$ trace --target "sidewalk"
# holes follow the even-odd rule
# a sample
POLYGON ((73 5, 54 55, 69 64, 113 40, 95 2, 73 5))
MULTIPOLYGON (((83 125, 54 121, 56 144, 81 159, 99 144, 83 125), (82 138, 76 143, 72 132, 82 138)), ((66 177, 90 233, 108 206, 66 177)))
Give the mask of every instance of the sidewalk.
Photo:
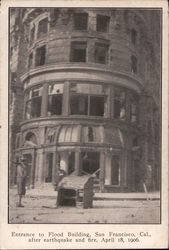
MULTIPOLYGON (((94 200, 145 200, 149 199, 154 200, 159 200, 160 198, 160 192, 151 192, 147 194, 143 192, 141 193, 134 193, 136 192, 130 193, 100 193, 96 192, 98 193, 94 193, 94 200)), ((32 197, 47 198, 56 199, 57 193, 58 192, 51 189, 28 189, 26 192, 26 196, 28 197, 32 197)), ((17 192, 15 188, 14 189, 10 189, 10 192, 15 193, 17 192)))

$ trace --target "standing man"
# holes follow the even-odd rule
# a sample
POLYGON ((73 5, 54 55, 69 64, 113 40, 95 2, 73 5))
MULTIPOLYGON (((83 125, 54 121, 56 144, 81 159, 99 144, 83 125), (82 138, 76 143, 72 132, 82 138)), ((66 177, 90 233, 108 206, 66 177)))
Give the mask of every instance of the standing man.
POLYGON ((21 203, 22 196, 25 195, 26 191, 25 187, 26 183, 26 168, 25 161, 26 159, 22 156, 21 155, 20 161, 17 166, 17 187, 19 199, 19 202, 17 203, 17 207, 24 207, 21 203))

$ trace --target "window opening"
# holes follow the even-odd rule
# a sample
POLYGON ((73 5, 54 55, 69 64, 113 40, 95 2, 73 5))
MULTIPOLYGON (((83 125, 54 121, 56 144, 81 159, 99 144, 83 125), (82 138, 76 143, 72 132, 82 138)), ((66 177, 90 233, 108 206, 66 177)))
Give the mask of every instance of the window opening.
POLYGON ((44 65, 46 60, 46 47, 44 44, 44 46, 37 48, 36 52, 36 56, 35 65, 38 66, 44 65))
POLYGON ((88 140, 89 142, 93 142, 94 141, 93 128, 92 127, 88 127, 88 140))
POLYGON ((42 19, 40 22, 39 20, 38 28, 37 37, 39 38, 47 33, 48 27, 48 18, 46 18, 42 19))
POLYGON ((74 29, 77 30, 87 30, 88 20, 88 14, 86 13, 75 13, 74 16, 74 29))
POLYGON ((32 68, 31 67, 33 63, 33 53, 32 53, 29 55, 28 68, 32 68))
POLYGON ((109 26, 109 22, 110 18, 108 16, 98 15, 97 18, 97 23, 96 30, 99 32, 108 32, 109 26))
POLYGON ((35 25, 34 25, 31 30, 30 33, 30 45, 32 45, 34 40, 35 32, 35 25))
POLYGON ((132 55, 131 58, 131 72, 136 73, 137 73, 137 58, 136 57, 132 55))
POLYGON ((105 64, 107 63, 108 46, 103 44, 96 44, 95 47, 95 61, 96 63, 105 64))
POLYGON ((69 159, 68 157, 69 163, 68 174, 70 174, 74 172, 75 168, 75 152, 69 152, 69 159))
POLYGON ((71 115, 87 115, 88 111, 88 96, 86 95, 77 95, 73 94, 75 95, 71 95, 70 102, 70 111, 71 115))
POLYGON ((105 99, 105 97, 103 96, 90 96, 90 115, 93 116, 104 116, 105 99))
POLYGON ((137 38, 137 33, 135 29, 132 29, 131 32, 131 40, 133 44, 136 44, 137 38))
POLYGON ((119 185, 120 183, 120 163, 119 156, 115 155, 113 156, 112 157, 112 172, 111 177, 112 181, 112 185, 119 185))
POLYGON ((86 53, 87 43, 85 42, 72 42, 71 47, 71 56, 70 61, 73 62, 86 62, 86 53))
POLYGON ((133 95, 131 99, 131 103, 130 108, 131 106, 131 122, 133 123, 137 121, 138 111, 138 97, 136 97, 133 95))
POLYGON ((27 96, 26 97, 27 101, 26 99, 25 117, 26 119, 37 118, 35 117, 40 117, 41 113, 42 94, 42 88, 38 88, 38 89, 31 90, 27 96))
MULTIPOLYGON (((92 174, 98 170, 100 166, 99 163, 100 165, 100 153, 98 152, 83 152, 81 153, 82 165, 82 174, 92 174)), ((97 177, 99 177, 99 173, 98 171, 97 177)))
POLYGON ((101 85, 87 84, 72 84, 70 90, 70 114, 73 115, 81 115, 98 116, 102 116, 106 113, 107 103, 107 96, 105 92, 105 90, 101 85))
POLYGON ((126 106, 126 95, 125 91, 117 89, 115 89, 114 92, 114 118, 123 120, 124 118, 125 120, 126 106))
POLYGON ((49 85, 48 92, 48 115, 61 115, 62 113, 62 109, 63 93, 63 84, 52 84, 54 85, 49 85))

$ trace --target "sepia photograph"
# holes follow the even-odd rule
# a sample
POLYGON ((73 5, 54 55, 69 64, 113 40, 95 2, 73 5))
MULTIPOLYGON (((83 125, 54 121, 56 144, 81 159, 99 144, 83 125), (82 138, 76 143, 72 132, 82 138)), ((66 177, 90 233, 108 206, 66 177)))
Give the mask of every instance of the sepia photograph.
POLYGON ((10 7, 8 12, 9 18, 9 73, 8 77, 9 119, 9 130, 8 189, 9 195, 8 224, 70 223, 99 224, 161 224, 161 177, 162 91, 162 53, 162 8, 131 8, 109 7, 105 8, 89 7, 34 7, 10 7))

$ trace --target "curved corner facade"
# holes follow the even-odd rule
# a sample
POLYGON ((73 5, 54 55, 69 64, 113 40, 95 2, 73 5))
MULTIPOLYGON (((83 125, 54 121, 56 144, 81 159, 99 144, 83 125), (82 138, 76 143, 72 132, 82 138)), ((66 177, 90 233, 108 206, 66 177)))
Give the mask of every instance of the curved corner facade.
MULTIPOLYGON (((160 76, 151 75, 157 66, 156 59, 151 58, 154 49, 151 43, 151 39, 147 25, 149 18, 148 14, 137 10, 119 9, 75 8, 32 8, 24 10, 20 16, 23 28, 18 53, 18 58, 23 58, 17 70, 23 98, 22 105, 22 120, 20 119, 19 134, 17 131, 14 152, 15 161, 23 154, 27 159, 28 165, 28 186, 35 187, 40 185, 47 186, 52 186, 55 182, 58 169, 63 169, 67 175, 93 175, 95 179, 95 187, 103 191, 141 191, 142 183, 146 182, 147 187, 152 190, 159 189, 160 164, 159 145, 160 129, 158 125, 159 113, 159 97, 151 93, 152 81, 157 94, 160 83, 160 76)), ((15 183, 16 172, 14 167, 11 172, 13 183, 15 183)))

